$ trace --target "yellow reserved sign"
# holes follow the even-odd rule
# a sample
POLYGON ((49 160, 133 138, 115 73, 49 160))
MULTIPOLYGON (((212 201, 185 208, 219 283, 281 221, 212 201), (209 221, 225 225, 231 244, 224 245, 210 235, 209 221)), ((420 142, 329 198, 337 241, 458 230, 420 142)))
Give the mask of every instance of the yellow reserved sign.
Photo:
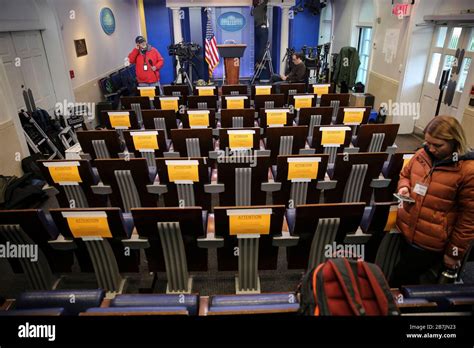
POLYGON ((386 226, 384 227, 384 231, 389 231, 395 228, 396 226, 397 213, 397 209, 392 209, 392 207, 391 207, 387 220, 386 226))
POLYGON ((214 94, 214 87, 212 88, 198 88, 198 95, 201 96, 213 96, 214 94))
POLYGON ((343 123, 346 124, 354 125, 362 123, 365 110, 363 109, 346 109, 345 107, 344 112, 344 116, 343 123))
POLYGON ((62 213, 66 217, 69 228, 74 238, 93 237, 112 238, 112 235, 109 226, 106 213, 98 214, 93 214, 96 212, 91 212, 89 213, 84 213, 83 212, 84 216, 77 216, 81 213, 62 213))
POLYGON ((199 128, 208 127, 209 125, 209 112, 207 111, 208 112, 204 112, 192 113, 188 112, 188 116, 189 122, 191 128, 199 128))
POLYGON ((232 99, 226 98, 227 108, 228 109, 243 109, 244 107, 244 99, 238 98, 240 99, 235 98, 237 99, 231 98, 232 99))
POLYGON ((131 126, 130 119, 130 115, 127 111, 127 113, 109 113, 109 117, 111 126, 113 128, 130 128, 131 126))
POLYGON ((229 147, 232 149, 240 148, 243 149, 249 149, 253 147, 253 140, 254 132, 244 131, 241 132, 235 131, 234 132, 228 131, 229 141, 229 147))
POLYGON ((152 88, 140 88, 140 96, 145 97, 149 97, 154 98, 156 95, 156 91, 155 87, 150 87, 152 88))
POLYGON ((167 166, 169 180, 170 182, 183 181, 199 182, 198 161, 193 160, 185 161, 175 161, 171 160, 165 162, 167 166))
POLYGON ((48 166, 49 172, 53 180, 56 184, 63 182, 82 182, 82 180, 79 173, 78 166, 71 165, 67 166, 48 166))
POLYGON ((267 109, 266 114, 267 122, 267 126, 278 125, 285 125, 287 122, 287 111, 268 111, 267 109))
POLYGON ((160 98, 160 102, 161 110, 171 110, 178 111, 179 109, 178 103, 178 99, 172 99, 164 98, 160 98))
POLYGON ((313 93, 318 95, 319 96, 324 94, 328 94, 329 92, 329 85, 313 85, 313 93))
POLYGON ((267 86, 257 87, 256 85, 255 90, 255 94, 258 95, 270 95, 271 93, 271 86, 267 86))
POLYGON ((271 213, 271 209, 257 209, 253 210, 238 209, 234 210, 228 210, 227 213, 229 216, 229 235, 249 234, 268 235, 270 231, 271 213))
POLYGON ((135 133, 131 133, 135 149, 140 151, 141 150, 155 150, 159 149, 158 141, 157 136, 157 132, 139 132, 135 133))
POLYGON ((309 97, 305 98, 296 98, 295 96, 295 109, 299 110, 301 108, 308 108, 312 107, 312 98, 309 97))
POLYGON ((332 129, 328 128, 322 129, 321 127, 322 133, 322 137, 321 144, 324 145, 340 145, 344 144, 346 135, 346 130, 342 129, 332 129))
POLYGON ((288 180, 297 179, 310 179, 312 180, 317 178, 319 163, 319 158, 288 158, 288 180))

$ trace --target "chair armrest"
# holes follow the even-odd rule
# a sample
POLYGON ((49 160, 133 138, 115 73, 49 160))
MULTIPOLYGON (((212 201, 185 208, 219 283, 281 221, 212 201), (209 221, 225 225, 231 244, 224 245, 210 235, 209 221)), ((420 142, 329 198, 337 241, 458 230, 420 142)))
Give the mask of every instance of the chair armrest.
POLYGON ((53 249, 62 251, 73 250, 77 248, 75 241, 71 239, 66 239, 60 234, 56 240, 49 240, 48 243, 53 249))
POLYGON ((97 184, 99 185, 91 185, 91 188, 94 194, 103 195, 107 195, 112 194, 112 189, 110 185, 105 185, 102 183, 97 184))
POLYGON ((322 190, 330 190, 335 188, 337 184, 337 180, 325 180, 323 181, 318 181, 317 185, 317 189, 322 190))
POLYGON ((388 187, 391 181, 391 179, 380 178, 378 179, 373 179, 371 182, 370 187, 375 188, 384 188, 388 187))

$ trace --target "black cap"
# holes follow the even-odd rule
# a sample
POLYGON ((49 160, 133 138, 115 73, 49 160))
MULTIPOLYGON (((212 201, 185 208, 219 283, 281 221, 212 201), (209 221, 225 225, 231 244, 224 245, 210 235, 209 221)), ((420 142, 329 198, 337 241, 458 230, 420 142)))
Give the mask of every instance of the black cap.
POLYGON ((135 40, 135 41, 137 44, 141 44, 141 43, 146 41, 146 39, 142 36, 137 36, 135 40))

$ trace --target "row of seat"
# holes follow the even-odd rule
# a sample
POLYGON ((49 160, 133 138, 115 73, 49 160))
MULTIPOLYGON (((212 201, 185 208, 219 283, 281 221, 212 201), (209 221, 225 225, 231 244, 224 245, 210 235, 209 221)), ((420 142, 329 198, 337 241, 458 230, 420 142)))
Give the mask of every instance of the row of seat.
POLYGON ((115 134, 113 130, 78 131, 77 136, 79 141, 81 153, 88 158, 114 158, 128 156, 142 157, 152 159, 158 157, 208 157, 213 159, 229 153, 250 154, 256 153, 270 155, 274 165, 278 155, 326 153, 330 155, 329 163, 334 163, 336 153, 375 152, 385 152, 392 153, 396 151, 394 143, 400 124, 367 124, 360 126, 357 136, 352 136, 351 128, 343 125, 313 126, 311 133, 308 137, 308 126, 284 126, 267 128, 263 136, 258 126, 243 128, 183 128, 171 129, 168 134, 166 130, 156 128, 137 130, 121 130, 119 134, 115 134))
MULTIPOLYGON (((130 294, 118 295, 111 300, 106 298, 103 290, 97 290, 39 291, 21 293, 16 300, 7 300, 2 306, 0 302, 0 316, 43 316, 47 315, 56 316, 61 315, 78 316, 126 316, 149 315, 187 315, 191 316, 277 314, 296 314, 300 305, 298 295, 291 293, 272 293, 253 295, 224 295, 202 296, 195 294, 186 295, 140 294, 130 294)), ((393 289, 392 294, 402 315, 452 314, 472 314, 474 310, 474 285, 460 284, 444 284, 442 285, 431 285, 405 286, 400 289, 393 289)))
POLYGON ((74 316, 98 316, 175 315, 186 315, 193 316, 255 314, 297 313, 299 305, 296 295, 292 293, 274 293, 255 295, 228 295, 200 296, 196 294, 181 294, 177 295, 161 294, 128 294, 118 295, 111 299, 106 298, 105 290, 78 290, 34 291, 21 293, 16 300, 8 300, 0 309, 0 316, 57 316, 61 315, 74 316))
MULTIPOLYGON (((0 212, 0 242, 18 245, 39 245, 38 258, 32 263, 25 254, 21 259, 8 259, 15 272, 25 272, 33 289, 50 289, 57 286, 57 273, 71 272, 75 255, 82 272, 94 271, 100 287, 111 291, 122 292, 126 282, 120 273, 139 271, 140 260, 139 251, 144 248, 149 272, 167 272, 168 292, 192 292, 192 280, 188 272, 208 272, 208 249, 217 249, 218 271, 238 271, 236 292, 260 292, 258 270, 276 270, 279 248, 286 248, 288 269, 310 269, 332 255, 327 254, 326 246, 366 243, 372 235, 392 230, 396 208, 392 202, 380 203, 368 208, 362 203, 353 203, 301 205, 286 211, 284 205, 258 206, 216 207, 212 215, 198 207, 172 208, 149 208, 131 209, 131 214, 123 214, 119 208, 51 209, 48 214, 41 210, 13 210, 0 212)), ((394 260, 388 260, 383 269, 390 269, 394 260)), ((379 263, 383 262, 385 250, 381 250, 379 263)))
POLYGON ((152 163, 143 158, 125 158, 86 160, 39 160, 38 164, 48 184, 47 191, 56 194, 60 207, 74 207, 79 208, 112 206, 119 207, 127 213, 132 208, 159 206, 159 197, 163 197, 164 205, 169 207, 200 206, 210 211, 216 203, 212 203, 212 194, 218 195, 220 206, 253 205, 267 205, 267 193, 271 193, 272 203, 293 207, 301 204, 359 202, 371 203, 392 201, 401 169, 413 154, 407 153, 396 153, 387 160, 388 153, 342 153, 336 155, 333 166, 329 165, 329 155, 325 154, 277 156, 276 165, 272 165, 271 157, 263 155, 249 156, 220 156, 214 161, 201 157, 155 158, 152 163))

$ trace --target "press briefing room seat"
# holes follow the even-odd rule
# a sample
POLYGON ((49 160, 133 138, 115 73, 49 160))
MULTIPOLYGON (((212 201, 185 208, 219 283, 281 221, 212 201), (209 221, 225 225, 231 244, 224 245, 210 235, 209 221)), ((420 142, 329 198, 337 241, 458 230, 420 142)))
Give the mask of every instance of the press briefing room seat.
POLYGON ((189 109, 180 114, 179 117, 182 123, 182 127, 187 129, 192 128, 198 129, 199 128, 216 128, 216 118, 215 113, 216 115, 215 109, 208 109, 204 110, 194 109, 189 109))
POLYGON ((292 126, 295 114, 288 108, 261 108, 259 112, 259 125, 262 129, 265 134, 266 129, 271 127, 275 127, 292 126))
POLYGON ((134 243, 137 248, 144 247, 148 263, 148 270, 155 273, 155 278, 152 285, 152 290, 156 281, 157 272, 166 272, 167 276, 166 293, 192 293, 193 282, 189 272, 207 272, 208 249, 199 247, 198 239, 206 237, 207 213, 200 207, 184 207, 182 208, 148 208, 132 209, 134 224, 139 237, 129 244, 132 248, 134 243))
MULTIPOLYGON (((260 136, 260 128, 256 127, 252 128, 251 127, 247 128, 218 128, 219 134, 218 150, 222 156, 226 156, 226 148, 228 154, 229 150, 236 154, 244 152, 248 154, 252 152, 259 151, 262 144, 260 136)), ((218 152, 217 156, 220 154, 218 152)))
POLYGON ((137 116, 136 112, 133 110, 122 110, 118 111, 102 111, 102 118, 104 122, 107 129, 123 130, 126 129, 140 129, 140 125, 137 116))
POLYGON ((108 196, 112 207, 118 207, 122 208, 124 212, 129 212, 131 208, 142 207, 150 207, 157 206, 158 196, 147 191, 147 185, 153 184, 154 173, 150 173, 146 159, 142 158, 131 158, 129 159, 101 159, 94 162, 101 180, 99 184, 91 187, 95 194, 108 196))
POLYGON ((200 316, 233 315, 295 315, 299 308, 298 299, 294 293, 263 293, 259 294, 222 295, 200 296, 200 310, 200 316))
POLYGON ((247 85, 223 85, 222 88, 222 95, 247 95, 248 93, 248 89, 247 85))
POLYGON ((255 95, 254 100, 254 107, 257 113, 260 113, 260 109, 263 108, 280 108, 284 106, 285 102, 285 98, 284 94, 272 94, 270 95, 255 95))
POLYGON ((207 188, 208 192, 219 193, 219 203, 221 206, 252 205, 262 205, 266 204, 266 193, 280 187, 274 183, 272 179, 269 180, 270 157, 266 156, 234 156, 232 157, 222 157, 217 162, 217 182, 212 184, 207 188))
POLYGON ((393 200, 393 193, 396 193, 401 171, 406 164, 408 164, 409 160, 413 157, 414 153, 410 152, 398 152, 390 155, 388 161, 386 161, 382 170, 382 174, 385 179, 389 179, 390 181, 389 185, 385 188, 379 189, 374 192, 374 198, 376 202, 384 202, 393 200))
POLYGON ((286 215, 290 231, 290 235, 287 239, 287 260, 289 269, 304 269, 309 270, 313 268, 326 260, 327 255, 333 256, 337 250, 329 250, 327 246, 343 245, 345 237, 349 234, 354 234, 358 228, 364 212, 365 203, 361 202, 355 203, 320 204, 300 205, 295 209, 288 209, 286 215))
POLYGON ((349 106, 349 104, 350 94, 348 93, 328 93, 330 94, 325 94, 321 95, 320 106, 330 106, 334 108, 333 115, 333 116, 334 121, 338 113, 339 108, 341 107, 345 107, 349 106))
POLYGON ((134 108, 134 104, 137 104, 142 111, 145 110, 151 109, 150 97, 140 96, 134 96, 132 97, 122 97, 120 98, 121 108, 125 110, 129 110, 131 109, 136 110, 136 105, 134 108))
POLYGON ((298 114, 297 125, 303 125, 308 126, 308 135, 310 138, 313 134, 313 130, 315 126, 324 125, 330 125, 332 120, 333 107, 306 107, 300 109, 298 114))
POLYGON ((191 109, 217 109, 217 103, 218 99, 217 95, 212 96, 205 96, 192 95, 188 96, 188 107, 191 109))
POLYGON ((384 188, 388 186, 389 180, 383 178, 379 178, 383 165, 387 158, 388 154, 384 153, 355 153, 351 154, 337 154, 333 172, 329 171, 330 179, 337 182, 335 188, 324 192, 324 200, 326 203, 349 202, 365 202, 370 205, 372 194, 374 189, 384 188))
POLYGON ((250 95, 222 95, 221 100, 221 108, 224 109, 235 109, 250 108, 250 95))
POLYGON ((213 132, 211 128, 201 128, 203 129, 196 128, 186 129, 172 129, 171 136, 173 143, 174 152, 175 157, 209 157, 209 152, 214 150, 213 132))
POLYGON ((268 206, 261 206, 215 207, 214 212, 215 238, 223 239, 222 244, 217 250, 218 266, 218 271, 238 271, 236 278, 236 293, 258 293, 262 292, 258 270, 277 270, 278 246, 274 246, 274 240, 282 236, 285 207, 280 205, 270 205, 268 206), (238 256, 234 253, 238 246, 238 256))
POLYGON ((42 210, 29 209, 27 210, 6 210, 0 211, 0 243, 3 245, 8 245, 5 243, 29 245, 37 245, 37 260, 32 260, 33 255, 24 255, 24 258, 7 258, 14 273, 24 273, 28 281, 28 288, 36 290, 50 290, 56 288, 59 282, 59 277, 55 274, 71 272, 71 268, 74 262, 74 256, 72 251, 68 250, 56 250, 49 242, 54 240, 59 236, 59 232, 54 223, 50 221, 42 210))
MULTIPOLYGON (((286 104, 289 104, 289 96, 297 94, 306 93, 306 84, 304 83, 283 83, 279 85, 280 93, 284 95, 284 99, 286 104)), ((276 89, 274 85, 272 88, 272 93, 276 94, 276 89)))
POLYGON ((169 151, 166 141, 164 130, 135 130, 133 131, 124 131, 123 135, 128 152, 136 158, 146 158, 149 167, 155 166, 155 158, 159 157, 163 157, 164 153, 169 151))
POLYGON ((288 155, 278 156, 277 160, 277 164, 274 172, 275 182, 282 184, 280 190, 273 192, 273 204, 283 204, 292 208, 302 204, 312 204, 319 203, 321 189, 325 186, 322 186, 326 173, 329 156, 323 154, 317 155, 288 155))
POLYGON ((182 97, 182 100, 185 105, 187 104, 187 97, 189 94, 189 87, 186 85, 164 85, 163 87, 163 91, 164 95, 169 96, 177 96, 182 97))
POLYGON ((143 126, 144 128, 153 130, 156 129, 161 129, 165 131, 165 137, 168 141, 171 137, 171 130, 178 128, 178 125, 176 113, 174 110, 142 110, 143 126))
POLYGON ((132 227, 131 223, 126 223, 119 208, 60 209, 50 209, 51 216, 59 230, 64 241, 74 249, 76 245, 85 245, 89 258, 93 265, 98 287, 109 292, 122 293, 126 287, 127 279, 121 275, 121 272, 137 272, 140 260, 138 251, 132 250, 127 250, 122 241, 130 238, 132 233, 132 227))
POLYGON ((48 185, 56 189, 58 194, 56 196, 60 207, 69 208, 82 208, 106 206, 106 199, 100 197, 94 194, 90 187, 98 183, 99 178, 93 174, 92 168, 88 160, 39 160, 37 163, 48 185))
POLYGON ((326 126, 314 126, 311 138, 307 138, 312 150, 313 148, 315 154, 323 153, 329 155, 329 163, 331 167, 334 164, 337 154, 347 151, 351 141, 351 128, 346 126, 332 125, 326 126))
POLYGON ((222 109, 221 112, 220 124, 221 128, 234 128, 251 127, 255 127, 255 111, 252 107, 247 109, 222 109))
POLYGON ((77 130, 76 133, 82 152, 81 157, 88 159, 118 158, 120 153, 123 151, 123 146, 120 141, 119 136, 115 130, 99 130, 81 131, 77 130))
POLYGON ((399 124, 361 124, 358 129, 357 136, 353 142, 354 147, 358 148, 360 152, 386 152, 388 148, 394 144, 399 128, 399 124))
POLYGON ((271 163, 276 165, 277 157, 280 155, 288 155, 304 153, 306 145, 306 137, 308 130, 308 126, 290 126, 288 127, 267 127, 265 135, 265 148, 271 151, 271 163))
POLYGON ((147 186, 148 192, 151 192, 163 195, 165 207, 185 207, 200 206, 207 210, 211 209, 211 196, 205 190, 206 185, 211 184, 210 163, 206 158, 199 157, 191 158, 156 158, 157 177, 152 185, 147 186))

